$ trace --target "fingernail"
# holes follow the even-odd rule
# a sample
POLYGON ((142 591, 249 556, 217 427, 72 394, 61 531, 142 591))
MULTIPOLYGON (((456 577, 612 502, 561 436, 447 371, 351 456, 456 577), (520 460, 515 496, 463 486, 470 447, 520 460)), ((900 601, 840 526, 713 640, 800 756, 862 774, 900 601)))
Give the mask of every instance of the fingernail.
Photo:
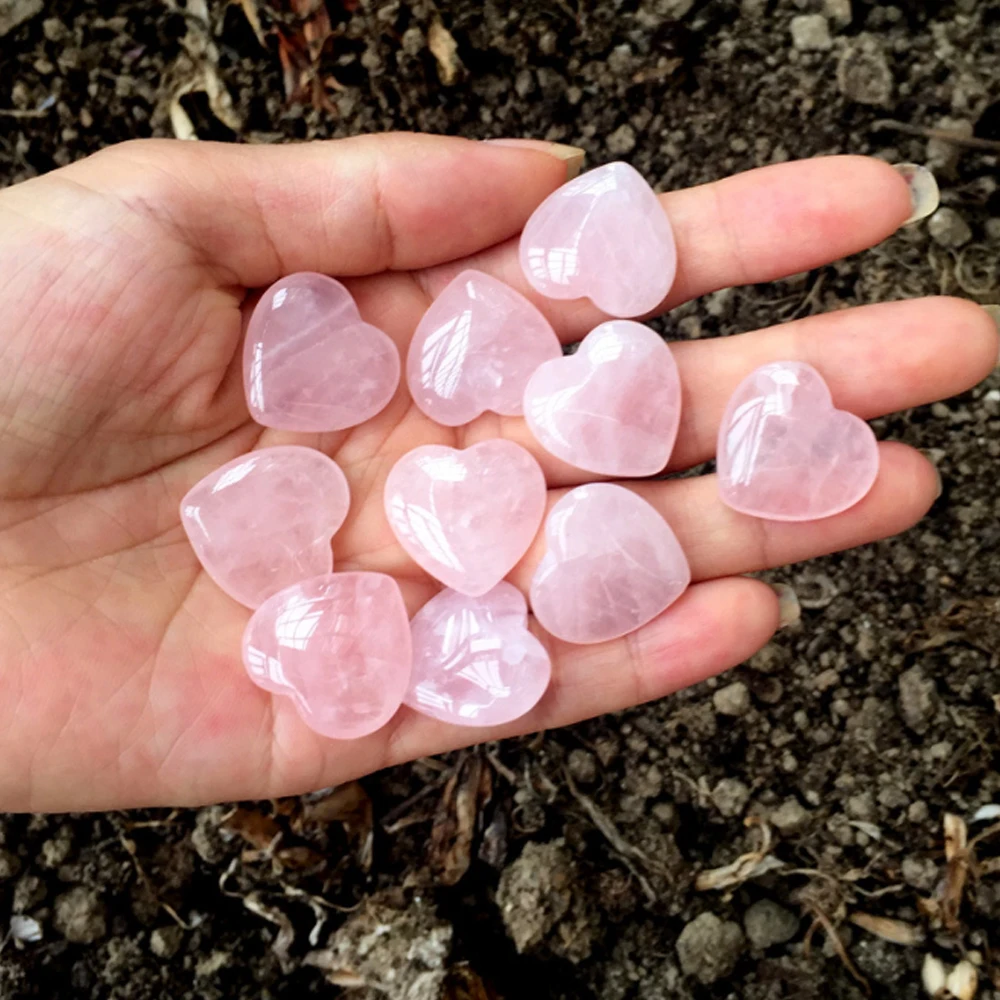
POLYGON ((782 583, 769 584, 779 598, 779 631, 799 622, 801 618, 801 607, 795 591, 790 585, 782 583))
MULTIPOLYGON (((992 304, 988 304, 982 307, 993 320, 1000 334, 1000 305, 992 304)), ((998 356, 996 368, 1000 370, 1000 356, 998 356)))
POLYGON ((515 148, 523 148, 534 149, 552 156, 565 162, 566 166, 566 180, 572 180, 580 174, 585 158, 585 150, 575 146, 542 140, 521 138, 488 139, 484 141, 497 145, 515 148))
POLYGON ((932 171, 918 164, 904 163, 894 165, 894 169, 906 180, 910 190, 912 209, 911 215, 904 221, 903 225, 908 225, 926 218, 936 210, 940 201, 938 185, 932 171))
POLYGON ((939 498, 943 492, 943 480, 937 464, 939 458, 942 453, 931 450, 921 449, 921 452, 933 467, 937 481, 937 487, 935 496, 935 500, 939 498))

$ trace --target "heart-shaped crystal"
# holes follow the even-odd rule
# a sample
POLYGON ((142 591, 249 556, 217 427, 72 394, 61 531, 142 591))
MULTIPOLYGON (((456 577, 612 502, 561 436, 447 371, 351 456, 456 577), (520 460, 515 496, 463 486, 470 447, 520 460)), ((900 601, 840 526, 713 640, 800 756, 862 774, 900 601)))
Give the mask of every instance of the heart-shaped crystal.
POLYGON ((412 619, 413 669, 405 703, 421 713, 449 723, 472 726, 493 726, 507 723, 525 714, 538 702, 550 682, 551 661, 543 645, 527 629, 527 602, 515 586, 503 581, 481 597, 469 597, 447 588, 426 604, 412 619))
POLYGON ((543 295, 558 299, 590 298, 596 306, 612 316, 625 317, 642 315, 655 309, 664 300, 674 280, 676 269, 676 246, 671 225, 653 190, 633 167, 617 161, 588 172, 559 188, 540 204, 524 227, 520 243, 520 264, 530 284, 543 295))
POLYGON ((339 430, 358 425, 379 413, 391 400, 400 379, 400 361, 396 346, 384 332, 363 321, 352 296, 340 282, 320 274, 300 272, 281 279, 265 291, 254 310, 248 326, 244 351, 244 385, 250 414, 255 421, 266 426, 296 431, 318 432, 339 430))
POLYGON ((799 521, 818 519, 841 512, 861 500, 873 486, 879 467, 878 445, 870 427, 856 415, 834 408, 828 387, 819 373, 810 365, 792 360, 763 364, 740 383, 729 402, 720 427, 717 454, 718 483, 722 501, 737 511, 770 520, 799 521))
POLYGON ((331 539, 347 516, 350 500, 348 484, 339 466, 324 454, 307 447, 281 446, 257 450, 227 463, 199 481, 183 498, 180 509, 182 523, 198 558, 209 575, 229 596, 252 609, 274 594, 299 580, 331 571, 333 563, 331 539))
POLYGON ((304 722, 320 734, 337 739, 359 738, 377 730, 395 714, 408 687, 412 661, 410 631, 405 607, 397 582, 385 574, 368 572, 347 572, 319 576, 296 584, 271 597, 253 614, 243 636, 243 661, 252 680, 261 688, 290 698, 304 722))
POLYGON ((623 486, 598 483, 574 488, 552 507, 545 524, 547 551, 531 580, 530 605, 538 622, 553 635, 572 643, 596 643, 622 636, 644 625, 680 597, 690 582, 690 569, 679 542, 668 524, 650 504, 623 486))
POLYGON ((465 270, 449 283, 424 315, 414 335, 407 359, 408 385, 415 404, 436 422, 450 427, 467 423, 487 410, 506 416, 521 415, 524 388, 530 375, 542 362, 562 356, 559 341, 547 320, 536 307, 516 291, 491 276, 475 270, 465 270))
POLYGON ((388 474, 384 494, 385 510, 392 529, 403 548, 424 570, 450 588, 471 596, 481 596, 497 585, 524 555, 536 535, 544 513, 546 494, 545 478, 536 460, 521 446, 502 440, 487 440, 463 450, 433 445, 419 447, 402 456, 388 474))
POLYGON ((648 476, 662 471, 670 456, 678 430, 681 407, 681 388, 677 368, 670 349, 658 334, 642 324, 624 319, 602 323, 588 334, 574 355, 545 362, 529 379, 524 398, 525 418, 532 432, 546 450, 574 466, 595 473, 614 476, 648 476))

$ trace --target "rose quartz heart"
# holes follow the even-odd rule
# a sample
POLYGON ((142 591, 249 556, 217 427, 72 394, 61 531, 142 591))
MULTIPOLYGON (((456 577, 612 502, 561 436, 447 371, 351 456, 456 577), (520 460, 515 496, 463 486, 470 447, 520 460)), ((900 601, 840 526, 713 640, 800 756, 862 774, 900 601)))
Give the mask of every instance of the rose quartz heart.
POLYGON ((720 427, 717 456, 719 490, 723 502, 737 511, 770 520, 801 521, 828 517, 854 505, 870 491, 878 472, 879 454, 876 439, 869 426, 857 416, 834 408, 829 390, 820 374, 807 363, 787 361, 767 364, 753 371, 737 388, 729 402, 720 427))
POLYGON ((498 584, 522 557, 534 539, 543 518, 547 484, 536 460, 521 446, 502 440, 487 440, 464 450, 432 445, 416 448, 398 460, 387 477, 384 498, 389 524, 403 548, 427 572, 450 588, 470 596, 481 596, 498 584))
POLYGON ((359 738, 377 730, 395 714, 408 687, 412 661, 410 631, 405 607, 397 582, 387 575, 367 571, 321 575, 294 585, 273 596, 254 613, 243 636, 243 661, 252 680, 261 688, 290 698, 304 722, 320 734, 337 739, 359 738))
POLYGON ((590 298, 598 307, 612 316, 625 317, 641 315, 658 307, 667 295, 676 274, 676 250, 672 227, 653 190, 633 167, 618 161, 590 171, 562 186, 542 202, 526 223, 520 241, 520 264, 530 284, 543 295, 557 299, 590 298))
POLYGON ((333 569, 331 539, 346 518, 350 501, 348 482, 338 465, 324 454, 307 447, 281 446, 257 450, 223 465, 197 483, 183 498, 180 508, 182 524, 198 558, 209 575, 228 595, 251 609, 292 583, 333 569))
POLYGON ((249 321, 244 351, 244 387, 251 416, 258 424, 287 430, 317 432, 340 430, 363 423, 383 410, 395 392, 400 376, 399 353, 388 335, 362 320, 352 296, 341 283, 325 275, 303 272, 284 277, 264 292, 249 321))
POLYGON ((645 476, 661 472, 669 459, 678 430, 681 406, 681 388, 677 368, 670 349, 658 334, 636 321, 618 320, 601 324, 588 334, 574 355, 545 362, 529 379, 524 398, 525 418, 533 434, 548 452, 581 469, 612 476, 645 476))
POLYGON ((507 416, 521 415, 524 387, 531 373, 544 361, 562 356, 559 341, 547 320, 525 297, 491 276, 475 270, 466 270, 449 283, 425 314, 417 328, 407 358, 407 376, 411 395, 419 408, 439 424, 454 426, 465 424, 487 410, 507 416))
POLYGON ((539 623, 554 636, 572 643, 597 643, 625 635, 651 620, 681 596, 691 580, 686 558, 670 526, 650 504, 623 486, 599 483, 579 487, 566 494, 550 509, 545 528, 547 551, 531 580, 530 605, 539 623))
POLYGON ((527 603, 517 588, 504 581, 481 597, 469 597, 447 588, 426 604, 412 620, 413 670, 405 703, 421 713, 448 723, 472 726, 493 726, 509 722, 527 713, 540 700, 550 681, 551 661, 544 647, 527 629, 527 603))

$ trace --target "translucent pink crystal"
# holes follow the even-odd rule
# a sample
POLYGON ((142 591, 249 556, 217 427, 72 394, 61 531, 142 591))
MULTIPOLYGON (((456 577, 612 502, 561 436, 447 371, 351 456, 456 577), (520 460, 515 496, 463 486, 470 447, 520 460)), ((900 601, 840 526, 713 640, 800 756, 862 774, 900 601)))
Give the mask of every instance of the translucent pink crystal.
POLYGON ((670 349, 658 334, 636 321, 618 320, 599 324, 583 341, 575 354, 546 362, 529 379, 524 398, 525 419, 536 438, 548 452, 581 469, 612 476, 645 476, 661 472, 669 458, 678 430, 681 406, 681 388, 678 372, 670 349))
POLYGON ((690 583, 690 572, 686 558, 670 526, 650 504, 623 486, 599 483, 579 487, 566 494, 550 509, 545 528, 547 551, 533 577, 530 589, 530 605, 538 622, 554 636, 572 643, 597 643, 624 635, 650 621, 678 598, 690 583))
POLYGON ((264 292, 249 321, 244 350, 244 386, 251 417, 262 425, 290 430, 316 432, 339 430, 358 425, 379 413, 391 400, 400 379, 399 351, 386 333, 363 321, 350 293, 338 280, 322 275, 303 271, 283 278, 264 292))
POLYGON ((433 445, 420 447, 404 455, 393 467, 386 481, 384 499, 388 521, 401 545, 424 570, 447 586, 466 595, 481 596, 497 585, 522 557, 532 543, 544 514, 546 490, 545 478, 536 460, 521 446, 502 440, 488 440, 463 450, 433 445))
POLYGON ((229 596, 252 609, 274 594, 299 580, 331 571, 333 563, 331 539, 347 516, 350 500, 348 484, 339 466, 324 454, 308 447, 281 446, 257 450, 223 465, 197 483, 183 498, 180 509, 182 523, 198 558, 209 575, 229 596))
POLYGON ((455 426, 467 423, 486 410, 509 416, 521 415, 524 387, 531 373, 544 361, 562 356, 560 344, 548 321, 525 297, 495 278, 476 270, 466 270, 449 283, 422 318, 413 338, 407 359, 407 376, 411 395, 419 408, 439 424, 455 426))
POLYGON ((265 602, 250 619, 243 637, 243 661, 252 680, 263 689, 289 697, 305 723, 324 736, 341 739, 361 737, 377 730, 395 714, 408 687, 412 661, 410 631, 405 607, 397 582, 387 575, 369 572, 347 572, 319 576, 288 587, 265 602))
POLYGON ((525 226, 520 241, 520 262, 527 279, 538 292, 555 299, 589 298, 601 309, 612 316, 625 317, 642 315, 655 309, 665 299, 676 274, 676 248, 671 225, 653 190, 633 167, 618 161, 590 171, 557 189, 536 209, 525 226))
POLYGON ((412 620, 413 671, 405 703, 425 715, 454 724, 474 726, 493 726, 509 722, 525 714, 538 702, 550 682, 551 661, 544 647, 527 629, 527 602, 515 586, 503 581, 481 597, 469 597, 447 588, 426 604, 412 620))
POLYGON ((717 453, 718 482, 722 501, 740 512, 767 519, 789 521, 811 520, 836 514, 854 505, 870 491, 878 472, 879 456, 876 438, 868 425, 857 416, 835 408, 823 377, 809 364, 787 361, 767 364, 753 371, 737 388, 729 402, 721 423, 717 453))

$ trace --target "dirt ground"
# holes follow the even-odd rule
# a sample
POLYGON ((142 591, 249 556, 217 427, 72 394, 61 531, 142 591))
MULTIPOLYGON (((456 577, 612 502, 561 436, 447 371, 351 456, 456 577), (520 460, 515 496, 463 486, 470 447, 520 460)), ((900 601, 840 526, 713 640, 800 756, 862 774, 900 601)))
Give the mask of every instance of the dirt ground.
MULTIPOLYGON (((976 813, 1000 797, 1000 493, 1000 372, 966 396, 877 422, 877 434, 928 449, 941 472, 945 491, 926 520, 903 537, 776 573, 800 593, 803 620, 733 674, 659 703, 558 731, 399 768, 309 799, 178 812, 0 819, 0 998, 283 998, 338 995, 399 1000, 749 998, 921 998, 924 958, 977 966, 981 1000, 1000 996, 1000 810, 976 813)), ((19 181, 131 136, 183 134, 258 142, 404 128, 484 136, 538 136, 585 146, 592 164, 624 157, 663 190, 782 160, 848 150, 933 166, 952 217, 906 230, 866 254, 774 285, 723 291, 677 310, 662 327, 671 338, 716 336, 852 304, 944 291, 1000 303, 1000 3, 862 0, 534 0, 338 0, 302 19, 288 5, 189 0, 185 10, 156 3, 0 0, 0 184, 19 181), (928 128, 985 143, 927 137, 928 128)))

